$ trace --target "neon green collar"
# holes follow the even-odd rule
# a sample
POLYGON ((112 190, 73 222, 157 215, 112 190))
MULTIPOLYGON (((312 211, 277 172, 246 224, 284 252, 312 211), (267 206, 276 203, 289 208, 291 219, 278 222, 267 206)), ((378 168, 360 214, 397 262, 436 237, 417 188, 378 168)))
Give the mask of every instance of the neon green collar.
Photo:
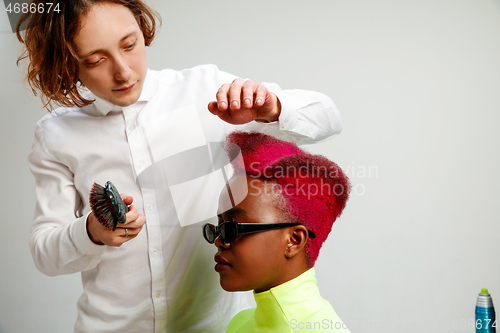
MULTIPOLYGON (((263 292, 259 293, 254 293, 257 308, 245 310, 237 314, 231 321, 226 331, 230 333, 265 332, 278 332, 282 333, 293 332, 309 332, 315 332, 314 328, 318 328, 317 332, 330 332, 334 331, 335 323, 342 323, 328 301, 325 300, 320 296, 317 284, 314 267, 299 276, 287 282, 263 292)), ((343 329, 342 333, 349 333, 348 329, 343 329)))

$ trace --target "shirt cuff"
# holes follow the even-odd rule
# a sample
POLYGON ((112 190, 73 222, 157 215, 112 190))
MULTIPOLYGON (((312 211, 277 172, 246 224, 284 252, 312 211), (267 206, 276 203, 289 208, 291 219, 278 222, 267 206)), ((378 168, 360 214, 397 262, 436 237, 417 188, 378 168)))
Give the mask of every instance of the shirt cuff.
POLYGON ((79 218, 74 222, 70 228, 70 235, 74 244, 80 252, 86 255, 98 255, 103 254, 107 246, 95 244, 89 237, 87 231, 87 217, 91 213, 79 218))
POLYGON ((295 132, 295 133, 311 137, 313 133, 318 132, 313 126, 308 123, 299 120, 297 106, 294 99, 285 91, 281 91, 275 93, 279 100, 281 104, 281 112, 278 120, 279 124, 279 131, 295 132))

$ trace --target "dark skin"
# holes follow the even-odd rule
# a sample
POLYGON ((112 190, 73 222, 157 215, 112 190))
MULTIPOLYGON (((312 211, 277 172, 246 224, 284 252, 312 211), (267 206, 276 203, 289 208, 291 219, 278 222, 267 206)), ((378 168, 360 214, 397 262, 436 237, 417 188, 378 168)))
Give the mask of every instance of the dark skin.
MULTIPOLYGON (((308 238, 308 232, 306 227, 302 225, 280 229, 265 231, 252 234, 239 235, 231 244, 224 244, 218 236, 214 244, 218 249, 215 258, 222 288, 227 291, 240 291, 255 290, 255 292, 263 292, 295 278, 309 269, 305 249, 308 238)), ((232 192, 242 190, 242 186, 247 185, 249 193, 244 200, 231 209, 223 212, 219 216, 219 223, 230 221, 241 223, 280 223, 287 222, 287 217, 282 208, 283 202, 279 199, 280 194, 272 190, 268 183, 260 179, 248 178, 245 183, 241 181, 241 176, 237 176, 230 180, 228 185, 232 192)), ((227 207, 222 194, 219 200, 219 207, 227 207)))

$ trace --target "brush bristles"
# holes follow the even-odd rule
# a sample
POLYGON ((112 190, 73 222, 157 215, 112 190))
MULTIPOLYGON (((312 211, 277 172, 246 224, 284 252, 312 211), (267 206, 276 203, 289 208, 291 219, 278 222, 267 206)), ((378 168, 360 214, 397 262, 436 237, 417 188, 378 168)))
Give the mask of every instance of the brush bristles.
POLYGON ((113 210, 110 199, 107 195, 105 188, 98 184, 94 183, 90 193, 90 205, 93 212, 96 217, 101 224, 107 228, 114 231, 116 227, 118 221, 113 210))

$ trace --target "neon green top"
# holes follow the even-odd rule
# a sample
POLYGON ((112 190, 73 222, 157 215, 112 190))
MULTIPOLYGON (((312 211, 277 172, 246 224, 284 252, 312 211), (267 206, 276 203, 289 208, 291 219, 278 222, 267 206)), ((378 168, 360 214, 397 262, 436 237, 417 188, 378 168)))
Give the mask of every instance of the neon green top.
POLYGON ((227 328, 225 333, 274 332, 278 333, 313 332, 335 332, 350 333, 346 326, 337 315, 329 302, 320 296, 314 269, 313 267, 299 276, 293 279, 264 292, 253 294, 258 307, 241 311, 233 317, 227 328))

